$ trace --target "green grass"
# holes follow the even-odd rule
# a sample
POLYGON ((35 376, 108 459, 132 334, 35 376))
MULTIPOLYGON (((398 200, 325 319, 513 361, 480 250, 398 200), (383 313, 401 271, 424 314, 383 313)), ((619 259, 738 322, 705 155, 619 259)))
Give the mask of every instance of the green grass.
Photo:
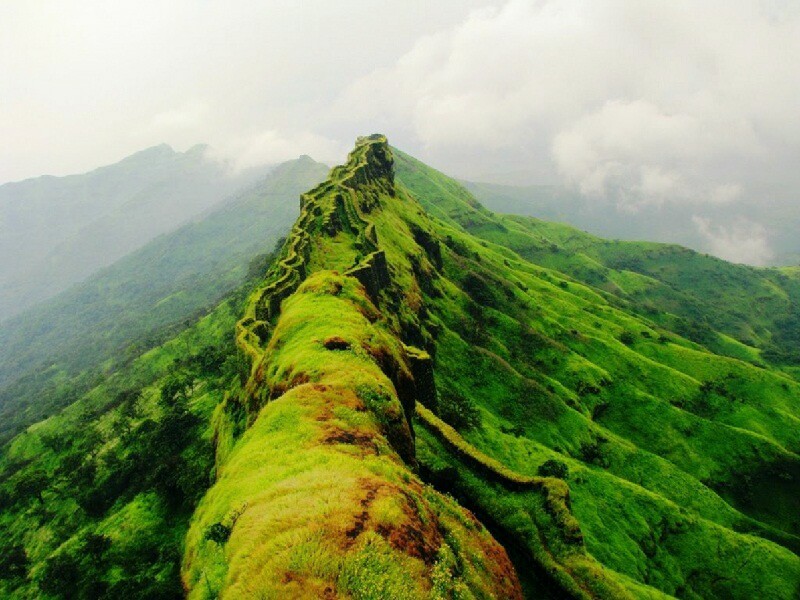
MULTIPOLYGON (((253 285, 237 324, 230 303, 115 376, 144 391, 131 431, 151 419, 160 433, 182 415, 159 400, 166 389, 181 407, 180 377, 206 362, 198 349, 235 336, 238 351, 226 350, 225 367, 200 374, 185 394, 194 430, 179 440, 181 472, 213 474, 213 485, 166 481, 194 492, 177 505, 158 478, 147 488, 124 489, 99 518, 74 510, 80 496, 51 483, 36 500, 36 470, 52 477, 68 452, 46 450, 47 431, 65 430, 78 442, 93 429, 102 442, 94 452, 104 475, 126 471, 122 465, 155 434, 127 437, 113 377, 66 410, 14 440, 4 467, 3 487, 27 489, 0 521, 31 558, 24 581, 4 580, 2 591, 30 597, 52 573, 70 574, 53 557, 75 555, 89 529, 112 537, 107 569, 98 578, 117 593, 147 576, 158 585, 176 585, 178 570, 190 597, 386 597, 795 598, 800 590, 800 529, 797 482, 800 478, 800 386, 790 360, 795 347, 783 323, 797 292, 794 271, 737 268, 672 246, 605 242, 562 226, 493 214, 480 206, 460 184, 390 148, 381 136, 360 139, 347 164, 332 170, 329 180, 302 196, 300 217, 264 278, 253 285), (146 556, 147 539, 172 549, 137 575, 120 558, 146 556), (748 290, 754 290, 770 311, 744 311, 748 290), (215 444, 214 461, 202 457, 208 441, 215 444)), ((150 445, 155 462, 173 460, 150 445)), ((89 598, 88 583, 77 587, 89 598)))
POLYGON ((28 425, 60 410, 111 373, 135 359, 141 353, 172 338, 242 284, 248 274, 248 262, 254 272, 262 265, 258 255, 270 249, 297 216, 297 195, 324 177, 327 168, 306 157, 280 165, 265 179, 206 215, 154 240, 90 278, 21 315, 4 321, 0 326, 0 441, 5 441, 28 425))

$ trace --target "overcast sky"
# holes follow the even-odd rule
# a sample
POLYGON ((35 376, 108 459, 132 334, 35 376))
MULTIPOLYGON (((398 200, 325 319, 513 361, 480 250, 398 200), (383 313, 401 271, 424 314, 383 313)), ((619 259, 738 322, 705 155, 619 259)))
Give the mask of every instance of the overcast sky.
MULTIPOLYGON (((731 203, 765 182, 794 191, 800 182, 800 2, 782 1, 519 0, 304 1, 167 0, 126 2, 5 0, 0 6, 0 183, 38 175, 78 173, 164 141, 180 151, 203 141, 240 167, 286 159, 305 153, 330 164, 341 160, 357 135, 378 131, 388 134, 390 141, 451 174, 475 180, 562 183, 596 198, 613 195, 624 208, 661 203, 731 203)), ((712 232, 713 224, 695 224, 712 232)))

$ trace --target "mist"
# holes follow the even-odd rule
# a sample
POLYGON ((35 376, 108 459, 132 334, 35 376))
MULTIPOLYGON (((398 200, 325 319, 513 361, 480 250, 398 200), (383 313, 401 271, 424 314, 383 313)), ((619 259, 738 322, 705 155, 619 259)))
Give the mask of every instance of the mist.
POLYGON ((5 3, 1 8, 0 133, 5 141, 0 159, 0 183, 41 175, 83 172, 163 141, 180 150, 208 142, 212 159, 226 161, 233 172, 307 155, 329 164, 341 162, 354 137, 379 130, 395 145, 454 176, 468 180, 520 185, 545 184, 562 188, 632 224, 622 237, 640 237, 645 231, 635 225, 647 214, 681 215, 663 241, 678 241, 738 262, 766 264, 800 251, 784 239, 800 219, 795 207, 800 153, 800 116, 795 108, 800 85, 800 7, 795 3, 775 1, 641 3, 632 1, 480 1, 408 2, 390 5, 359 1, 340 3, 222 2, 181 0, 174 2, 64 2, 5 3))

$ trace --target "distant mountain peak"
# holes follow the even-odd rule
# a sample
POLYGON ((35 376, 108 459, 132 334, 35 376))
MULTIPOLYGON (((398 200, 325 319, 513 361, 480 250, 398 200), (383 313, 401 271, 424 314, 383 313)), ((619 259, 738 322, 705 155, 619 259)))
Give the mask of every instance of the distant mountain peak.
POLYGON ((132 154, 123 159, 123 161, 142 158, 170 156, 178 153, 169 144, 165 143, 160 144, 143 149, 132 154))
POLYGON ((185 153, 187 155, 198 155, 202 156, 209 150, 210 146, 204 143, 200 143, 195 145, 188 149, 185 153))

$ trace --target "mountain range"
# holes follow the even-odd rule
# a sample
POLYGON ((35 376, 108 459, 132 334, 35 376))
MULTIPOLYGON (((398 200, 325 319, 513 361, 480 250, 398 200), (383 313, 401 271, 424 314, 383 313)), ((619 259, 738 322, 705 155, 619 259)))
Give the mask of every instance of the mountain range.
POLYGON ((486 207, 498 212, 531 216, 549 221, 564 223, 602 237, 633 241, 651 241, 678 244, 734 262, 755 265, 794 266, 800 264, 800 244, 796 232, 800 226, 800 217, 792 191, 764 185, 747 196, 748 200, 734 198, 724 202, 699 201, 645 202, 637 204, 621 203, 613 198, 586 196, 575 190, 557 185, 514 186, 488 183, 463 182, 466 188, 486 207))
MULTIPOLYGON (((268 174, 228 198, 217 198, 214 208, 206 210, 175 230, 156 237, 142 247, 58 295, 0 323, 0 440, 69 403, 76 389, 85 389, 104 374, 172 335, 188 319, 210 309, 218 300, 242 284, 249 264, 279 239, 297 216, 296 196, 323 178, 328 168, 306 156, 273 167, 268 174)), ((188 197, 194 184, 179 195, 188 197)))
POLYGON ((46 176, 0 185, 0 253, 5 258, 0 264, 0 321, 55 295, 137 249, 158 235, 170 232, 190 219, 201 214, 231 194, 262 177, 265 169, 253 169, 233 175, 224 163, 207 158, 207 147, 200 144, 181 154, 165 144, 135 153, 117 163, 83 174, 60 177, 46 176))
MULTIPOLYGON (((258 188, 207 217, 200 232, 188 229, 160 252, 174 255, 191 246, 200 257, 220 247, 193 240, 240 240, 243 249, 213 273, 240 273, 204 296, 226 294, 212 308, 167 329, 145 308, 138 315, 161 336, 120 362, 101 351, 58 380, 64 388, 50 415, 9 439, 0 455, 0 592, 4 597, 139 598, 796 598, 800 592, 800 337, 800 271, 795 268, 756 268, 733 264, 674 245, 604 240, 565 225, 490 211, 463 185, 373 136, 359 138, 347 161, 321 180, 319 165, 304 159, 290 166, 306 173, 281 189, 289 195, 305 176, 310 190, 301 194, 297 219, 273 252, 278 233, 241 216, 251 201, 271 216, 268 188, 258 188), (76 375, 102 366, 101 376, 82 380, 76 375)), ((77 322, 78 340, 102 334, 126 315, 106 313, 103 329, 77 322)), ((117 282, 136 281, 131 264, 160 264, 146 260, 115 264, 117 282)), ((27 395, 13 411, 30 410, 38 398, 27 395)), ((198 281, 187 278, 176 293, 189 294, 198 281)), ((126 340, 123 326, 113 344, 126 340)))

